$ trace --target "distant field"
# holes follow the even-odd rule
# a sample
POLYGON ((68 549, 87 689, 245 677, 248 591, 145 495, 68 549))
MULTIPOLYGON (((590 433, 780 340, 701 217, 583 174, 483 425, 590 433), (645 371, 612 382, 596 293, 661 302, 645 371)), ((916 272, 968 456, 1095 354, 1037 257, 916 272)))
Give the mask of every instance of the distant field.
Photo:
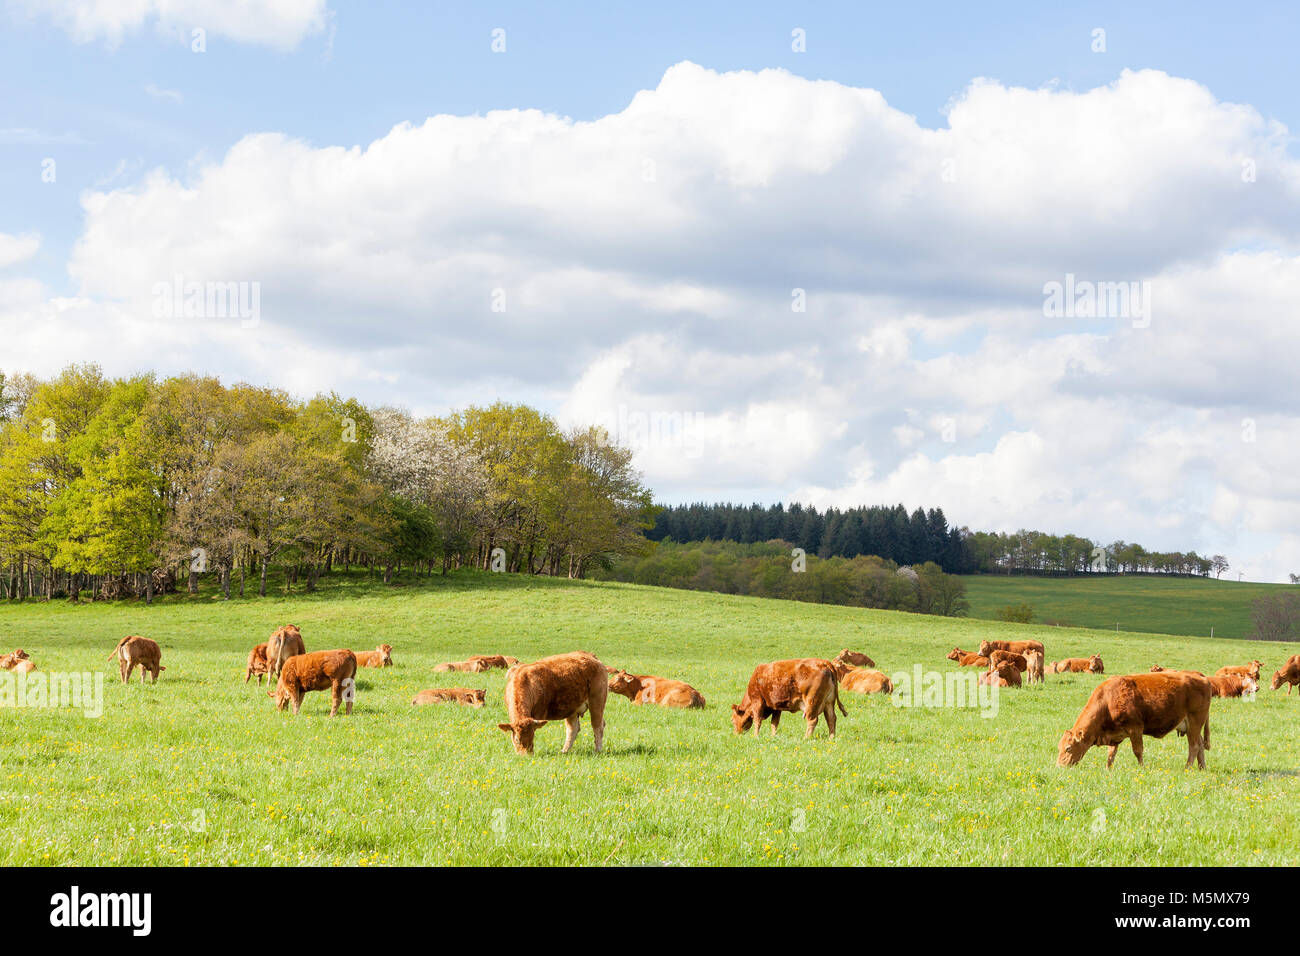
POLYGON ((1245 583, 1211 579, 1165 578, 1150 576, 1082 576, 1071 578, 995 575, 964 576, 973 618, 994 619, 998 608, 1024 601, 1034 607, 1034 623, 1057 621, 1069 626, 1115 630, 1117 623, 1121 632, 1137 631, 1209 637, 1213 626, 1214 637, 1245 638, 1253 631, 1250 614, 1251 601, 1262 595, 1296 588, 1290 585, 1245 583))
POLYGON ((104 683, 104 716, 0 706, 0 865, 595 864, 925 864, 1226 865, 1299 863, 1300 696, 1263 690, 1255 701, 1215 700, 1208 772, 1184 772, 1185 740, 1146 741, 1146 766, 1139 768, 1125 743, 1112 772, 1099 749, 1070 771, 1054 766, 1057 742, 1101 677, 1052 675, 1045 686, 1002 692, 994 718, 973 709, 909 709, 847 693, 837 741, 802 739, 802 720, 788 715, 777 738, 733 735, 728 717, 756 661, 833 653, 846 646, 868 651, 885 671, 956 670, 943 654, 991 636, 1039 637, 1053 658, 1100 652, 1109 674, 1146 670, 1152 662, 1207 670, 1259 656, 1270 673, 1295 647, 1014 625, 652 588, 472 573, 398 590, 335 582, 319 595, 221 603, 175 598, 162 605, 0 605, 0 648, 25 647, 43 670, 109 670, 105 659, 120 636, 138 632, 162 643, 166 669, 157 685, 104 683), (541 728, 535 757, 517 757, 501 731, 503 675, 433 674, 433 664, 475 652, 504 652, 526 659, 573 649, 588 649, 610 663, 692 682, 709 700, 703 711, 665 711, 610 697, 605 753, 595 756, 587 720, 572 754, 561 756, 562 725, 541 728), (277 713, 263 688, 242 683, 246 649, 288 621, 301 625, 309 649, 395 645, 393 669, 361 671, 355 715, 329 720, 327 694, 309 694, 300 717, 277 713), (410 707, 418 689, 458 684, 488 688, 487 708, 410 707))

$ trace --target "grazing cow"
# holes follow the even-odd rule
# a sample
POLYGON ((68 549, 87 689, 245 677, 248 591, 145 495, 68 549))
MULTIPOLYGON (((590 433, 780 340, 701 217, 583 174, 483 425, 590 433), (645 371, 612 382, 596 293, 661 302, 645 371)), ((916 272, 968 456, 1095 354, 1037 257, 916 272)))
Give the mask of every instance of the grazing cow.
POLYGON ((592 653, 580 651, 544 658, 533 663, 515 666, 508 671, 504 695, 509 722, 498 724, 499 729, 509 734, 516 753, 533 754, 535 731, 550 721, 563 719, 566 724, 566 737, 561 753, 568 753, 580 731, 582 715, 589 711, 596 753, 601 751, 605 727, 604 712, 610 683, 604 666, 592 653))
POLYGON ((980 675, 978 682, 985 685, 1003 687, 1022 687, 1021 671, 1010 661, 1004 660, 997 663, 990 662, 987 671, 980 675))
POLYGON ((1226 675, 1215 675, 1208 678, 1212 687, 1212 693, 1214 697, 1240 697, 1244 694, 1251 695, 1258 691, 1258 683, 1250 677, 1237 674, 1228 674, 1226 675))
POLYGON ((519 659, 512 657, 498 654, 496 655, 472 655, 466 660, 471 661, 480 661, 484 666, 484 670, 493 668, 506 669, 519 663, 519 659))
POLYGON ((987 667, 989 660, 987 657, 958 649, 954 647, 954 651, 949 653, 948 659, 953 660, 961 666, 970 666, 987 667))
POLYGON ((432 669, 436 672, 457 672, 480 673, 490 669, 482 660, 469 660, 465 661, 441 663, 432 669))
MULTIPOLYGON (((1025 655, 1008 651, 1000 650, 993 650, 988 657, 990 665, 997 665, 1003 661, 1007 661, 1013 664, 1019 672, 1024 673, 1028 668, 1028 663, 1025 655)), ((1037 653, 1032 651, 1029 653, 1037 653)))
POLYGON ((865 668, 852 668, 847 673, 840 675, 840 683, 844 690, 864 694, 877 693, 892 694, 894 688, 891 679, 881 671, 865 668))
POLYGON ((1215 676, 1236 675, 1250 678, 1258 683, 1261 666, 1261 662, 1257 660, 1252 660, 1249 664, 1237 666, 1227 666, 1219 668, 1215 673, 1215 676))
POLYGON ((472 689, 460 687, 437 688, 421 691, 411 701, 411 705, 423 705, 447 702, 452 702, 476 708, 482 708, 485 703, 486 689, 472 689))
POLYGON ((247 659, 245 684, 247 684, 253 675, 257 675, 259 679, 259 686, 263 684, 265 676, 269 671, 270 665, 267 656, 268 643, 264 642, 253 647, 250 651, 247 659))
POLYGON ((985 640, 980 642, 978 654, 988 658, 993 650, 1002 650, 1022 654, 1030 650, 1035 650, 1041 653, 1046 653, 1043 643, 1037 640, 1009 641, 996 640, 992 641, 985 640))
POLYGON ((294 625, 286 625, 273 632, 267 643, 268 676, 273 680, 280 672, 286 660, 292 656, 306 653, 300 629, 294 625))
POLYGON ((331 707, 329 716, 336 716, 341 702, 345 702, 347 716, 352 713, 357 663, 354 653, 346 648, 295 655, 285 660, 275 688, 266 692, 275 699, 277 710, 282 711, 287 704, 292 704, 292 712, 297 716, 305 693, 329 688, 331 692, 331 707))
POLYGON ((741 703, 732 707, 733 729, 738 735, 752 726, 757 737, 764 718, 771 717, 771 734, 776 735, 781 713, 803 711, 806 722, 806 737, 812 737, 819 716, 824 716, 831 740, 835 736, 836 707, 847 716, 838 694, 838 676, 830 662, 822 659, 796 659, 760 664, 754 669, 741 703))
POLYGON ((1048 673, 1083 673, 1087 672, 1094 673, 1104 673, 1104 665, 1099 655, 1093 655, 1088 658, 1069 658, 1054 662, 1048 667, 1048 673))
POLYGON ((1041 652, 1035 651, 1028 651, 1023 655, 1026 661, 1027 666, 1026 673, 1026 683, 1044 683, 1044 656, 1041 652))
POLYGON ((1300 654, 1290 656, 1281 669, 1273 673, 1271 684, 1273 690, 1279 689, 1283 683, 1287 683, 1287 694, 1290 695, 1292 686, 1300 685, 1300 654))
POLYGON ((838 653, 832 660, 832 663, 845 663, 857 666, 864 666, 869 668, 873 668, 877 665, 870 657, 865 654, 845 648, 838 653))
POLYGON ((141 682, 144 683, 146 670, 152 675, 152 683, 156 684, 159 672, 166 669, 160 664, 161 652, 159 645, 153 640, 138 636, 128 636, 120 641, 107 660, 111 661, 116 655, 119 660, 119 666, 122 683, 127 683, 133 670, 138 664, 141 668, 141 682))
POLYGON ((356 652, 358 667, 368 667, 377 668, 393 666, 391 654, 392 646, 388 644, 382 644, 374 651, 356 652))
POLYGON ((1194 759, 1202 770, 1205 766, 1205 751, 1210 748, 1209 712, 1212 688, 1208 678, 1188 672, 1168 671, 1111 677, 1099 684, 1093 691, 1073 727, 1064 733, 1059 743, 1057 764, 1063 767, 1076 765, 1092 746, 1108 746, 1107 768, 1112 766, 1120 742, 1129 738, 1137 763, 1142 764, 1143 735, 1162 739, 1171 729, 1187 735, 1189 748, 1186 766, 1190 768, 1194 759))
POLYGON ((608 685, 611 692, 625 696, 635 704, 658 704, 665 707, 686 708, 704 708, 705 700, 701 694, 688 684, 680 681, 647 675, 634 675, 619 669, 609 679, 608 685))

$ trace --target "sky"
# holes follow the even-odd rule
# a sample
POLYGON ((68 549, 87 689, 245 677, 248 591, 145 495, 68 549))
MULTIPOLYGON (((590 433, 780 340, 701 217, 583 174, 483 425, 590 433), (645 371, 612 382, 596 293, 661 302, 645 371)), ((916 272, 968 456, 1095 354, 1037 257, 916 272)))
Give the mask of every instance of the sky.
POLYGON ((1300 122, 1296 16, 1283 4, 1096 4, 1071 12, 1043 4, 771 4, 429 4, 327 0, 0 0, 0 369, 50 375, 72 362, 97 361, 109 375, 197 371, 308 395, 330 390, 428 415, 499 400, 530 402, 568 425, 600 423, 629 446, 657 499, 941 506, 953 523, 984 530, 1035 529, 1229 557, 1228 577, 1281 582, 1300 569, 1300 446, 1294 383, 1300 366, 1300 168, 1292 131, 1300 122))

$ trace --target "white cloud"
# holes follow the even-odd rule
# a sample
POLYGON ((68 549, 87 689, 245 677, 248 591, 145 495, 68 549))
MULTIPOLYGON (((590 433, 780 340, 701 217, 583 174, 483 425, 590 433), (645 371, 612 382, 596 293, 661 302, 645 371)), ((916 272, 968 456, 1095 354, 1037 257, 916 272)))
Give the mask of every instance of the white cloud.
POLYGON ((179 105, 183 103, 183 95, 178 91, 161 88, 153 84, 147 84, 144 88, 145 92, 154 99, 169 101, 179 105))
POLYGON ((32 234, 17 236, 0 233, 0 269, 29 259, 35 255, 40 245, 40 237, 32 234))

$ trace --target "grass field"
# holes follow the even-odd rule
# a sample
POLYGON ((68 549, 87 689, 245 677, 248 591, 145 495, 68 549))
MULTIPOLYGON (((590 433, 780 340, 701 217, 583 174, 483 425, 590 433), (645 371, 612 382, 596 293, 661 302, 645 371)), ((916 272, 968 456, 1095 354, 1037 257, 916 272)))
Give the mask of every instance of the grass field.
POLYGON ((1057 577, 977 575, 963 577, 973 617, 992 620, 1001 607, 1022 602, 1032 605, 1037 623, 1060 622, 1069 626, 1115 630, 1118 623, 1120 632, 1138 631, 1208 637, 1212 629, 1215 637, 1244 638, 1252 634, 1251 602, 1262 595, 1297 589, 1293 585, 1266 584, 1199 578, 1169 578, 1145 575, 1057 577))
POLYGON ((383 589, 352 581, 311 596, 230 602, 171 600, 161 605, 0 605, 0 648, 25 647, 43 671, 108 670, 105 659, 120 636, 136 632, 160 641, 167 669, 156 686, 105 681, 102 718, 65 710, 0 708, 0 820, 9 836, 0 852, 4 865, 541 864, 1297 864, 1300 823, 1300 698, 1263 690, 1255 701, 1215 700, 1208 772, 1184 772, 1185 739, 1147 740, 1146 766, 1139 768, 1125 744, 1111 773, 1099 748, 1072 770, 1055 767, 1056 743, 1101 677, 1049 675, 1046 686, 1003 692, 993 720, 976 710, 899 708, 886 697, 847 695, 836 741, 802 739, 802 720, 788 715, 777 738, 733 735, 728 716, 755 662, 793 656, 829 656, 845 645, 869 652, 884 671, 955 668, 943 654, 996 635, 1044 639, 1050 658, 1100 652, 1110 674, 1145 670, 1154 661, 1208 671, 1258 655, 1272 672, 1294 647, 992 623, 631 586, 473 574, 414 587, 383 589), (433 674, 434 663, 476 652, 503 652, 526 659, 573 649, 590 650, 609 663, 690 681, 709 699, 704 711, 663 711, 610 696, 605 753, 595 756, 587 720, 572 754, 561 756, 562 724, 541 729, 534 758, 517 757, 501 731, 503 674, 433 674), (393 644, 395 667, 361 672, 354 717, 327 719, 328 694, 308 694, 300 717, 276 712, 264 689, 242 683, 246 649, 288 621, 301 626, 309 650, 393 644), (487 708, 409 706, 420 688, 456 684, 489 688, 487 708))

